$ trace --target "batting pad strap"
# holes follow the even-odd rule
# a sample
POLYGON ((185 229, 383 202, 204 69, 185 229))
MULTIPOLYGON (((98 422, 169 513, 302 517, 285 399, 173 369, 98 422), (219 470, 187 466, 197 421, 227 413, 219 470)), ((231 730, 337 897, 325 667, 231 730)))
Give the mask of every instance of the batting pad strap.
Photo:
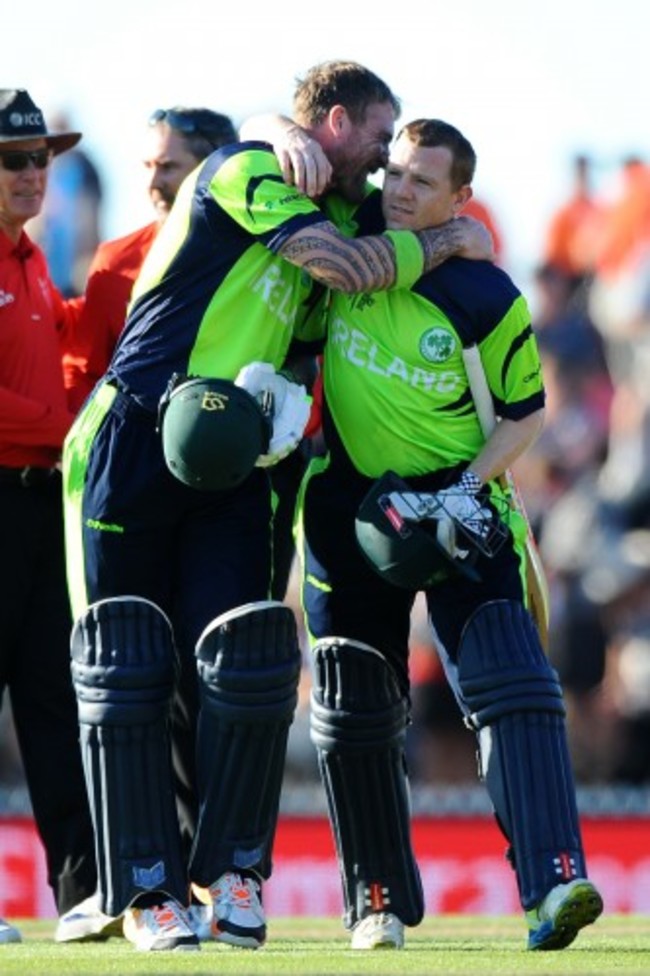
POLYGON ((201 706, 197 734, 197 773, 200 797, 199 819, 190 868, 192 880, 203 887, 212 884, 225 870, 252 870, 265 879, 271 874, 271 854, 277 823, 289 728, 295 711, 302 662, 294 613, 278 601, 263 601, 242 606, 216 619, 201 636, 196 652, 200 683, 201 706))
POLYGON ((414 925, 421 920, 424 909, 422 888, 411 840, 409 794, 404 752, 408 707, 391 667, 379 652, 361 643, 327 638, 313 647, 314 674, 311 702, 311 737, 316 747, 341 869, 346 911, 345 922, 349 928, 371 911, 386 911, 396 914, 405 924, 414 925))
POLYGON ((506 715, 523 711, 537 711, 564 716, 565 712, 562 691, 557 674, 550 665, 541 645, 538 633, 528 613, 522 605, 513 601, 494 601, 479 608, 466 624, 460 643, 458 655, 458 679, 460 689, 470 711, 470 721, 474 728, 479 729, 506 715))

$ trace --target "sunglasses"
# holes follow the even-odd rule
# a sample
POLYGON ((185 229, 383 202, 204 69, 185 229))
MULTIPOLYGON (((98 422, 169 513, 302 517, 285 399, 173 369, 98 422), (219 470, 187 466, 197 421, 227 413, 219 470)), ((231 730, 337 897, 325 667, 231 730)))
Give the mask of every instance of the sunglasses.
POLYGON ((48 166, 52 158, 53 152, 46 148, 32 151, 22 151, 18 150, 6 151, 0 151, 0 161, 4 170, 12 172, 19 172, 27 169, 30 162, 34 165, 36 169, 43 170, 48 166))
POLYGON ((164 122, 174 129, 187 136, 196 135, 215 145, 230 141, 235 136, 231 133, 229 124, 225 128, 226 118, 222 122, 217 118, 210 118, 211 113, 189 112, 172 109, 157 109, 149 116, 148 123, 151 126, 164 122))

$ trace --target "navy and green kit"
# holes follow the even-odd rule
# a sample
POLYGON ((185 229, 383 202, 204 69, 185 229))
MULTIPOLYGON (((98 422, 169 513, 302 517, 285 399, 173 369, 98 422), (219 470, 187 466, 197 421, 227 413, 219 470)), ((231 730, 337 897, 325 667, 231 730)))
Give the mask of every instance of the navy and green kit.
MULTIPOLYGON (((316 638, 340 633, 382 649, 395 665, 404 687, 408 685, 406 658, 410 609, 415 595, 390 587, 369 569, 356 544, 353 525, 357 507, 375 478, 392 469, 419 490, 432 490, 452 484, 485 443, 462 359, 462 347, 478 343, 498 416, 516 420, 540 409, 545 402, 539 355, 526 301, 507 275, 490 262, 453 258, 421 277, 410 289, 359 295, 333 294, 328 315, 328 333, 324 359, 324 429, 328 450, 327 459, 315 459, 304 493, 303 527, 306 545, 305 605, 310 633, 316 638)), ((471 602, 457 582, 437 587, 427 595, 443 645, 454 650, 465 620, 474 606, 486 599, 509 598, 524 599, 522 552, 527 529, 521 516, 511 513, 512 545, 503 550, 493 568, 486 568, 483 585, 471 590, 471 602)), ((363 208, 372 215, 372 199, 363 208)))
MULTIPOLYGON (((179 600, 182 627, 195 637, 209 618, 246 600, 266 597, 268 530, 256 540, 254 555, 244 549, 252 520, 244 491, 233 499, 184 496, 185 504, 216 516, 221 527, 225 509, 233 523, 234 553, 229 556, 222 536, 217 547, 207 531, 199 544, 201 559, 192 548, 181 571, 174 558, 176 530, 188 520, 175 498, 179 488, 170 482, 154 427, 158 403, 173 374, 234 379, 242 367, 257 360, 281 367, 291 344, 322 342, 326 291, 301 270, 277 255, 291 235, 329 219, 312 201, 284 182, 275 156, 265 143, 240 143, 214 152, 184 181, 171 212, 147 256, 133 290, 127 320, 107 373, 69 433, 65 449, 66 535, 68 581, 75 617, 91 602, 126 591, 149 598, 169 611, 170 591, 185 593, 173 580, 175 573, 196 574, 211 594, 208 608, 187 618, 183 599, 179 600), (236 531, 236 512, 244 524, 236 531)), ((415 280, 422 267, 422 250, 412 233, 391 234, 396 256, 398 285, 415 280)), ((247 492, 257 483, 261 509, 267 511, 268 478, 255 471, 247 492)))
POLYGON ((271 149, 260 144, 242 144, 214 153, 188 177, 145 262, 135 286, 127 320, 108 371, 80 413, 66 440, 64 455, 67 575, 74 616, 78 617, 91 603, 124 595, 145 598, 160 607, 172 623, 181 662, 174 739, 187 785, 188 823, 193 819, 192 765, 194 728, 198 707, 194 651, 200 634, 215 617, 234 607, 268 598, 271 572, 271 496, 267 471, 257 468, 238 489, 219 493, 195 491, 174 478, 166 467, 156 421, 157 405, 173 373, 233 378, 250 361, 267 361, 279 369, 294 338, 310 339, 322 329, 323 292, 305 273, 276 255, 288 235, 326 219, 314 204, 284 184, 271 149))
MULTIPOLYGON (((299 525, 303 563, 303 602, 315 656, 312 731, 327 792, 351 921, 364 910, 355 900, 357 889, 388 891, 389 903, 410 907, 408 877, 394 867, 412 854, 406 841, 397 852, 379 838, 407 836, 406 804, 391 802, 403 794, 386 786, 368 801, 369 782, 397 782, 399 765, 386 763, 387 745, 373 724, 376 688, 363 695, 356 682, 361 659, 384 661, 409 707, 409 638, 415 591, 390 585, 364 560, 355 537, 355 518, 360 504, 377 478, 392 469, 416 491, 435 491, 452 486, 485 444, 462 358, 462 348, 478 344, 497 415, 517 422, 544 406, 544 391, 538 350, 526 302, 507 275, 491 263, 453 258, 425 275, 409 289, 353 296, 332 295, 324 360, 324 434, 329 454, 312 462, 303 484, 299 525), (369 832, 367 822, 384 795, 382 831, 369 832), (348 700, 342 677, 334 699, 329 690, 332 681, 349 674, 348 700), (360 786, 361 768, 373 771, 360 786), (355 750, 363 756, 354 766, 355 750)), ((532 909, 556 884, 586 875, 565 726, 561 689, 526 608, 525 569, 526 519, 507 505, 507 495, 496 481, 483 488, 483 504, 497 504, 509 529, 506 542, 491 559, 481 554, 475 566, 479 579, 450 578, 427 588, 424 594, 435 645, 467 725, 477 734, 482 773, 495 813, 508 843, 523 909, 532 909)), ((416 925, 420 906, 416 898, 404 921, 416 925)), ((383 698, 387 716, 396 714, 388 697, 383 698)), ((380 688, 384 672, 374 668, 380 688)))
POLYGON ((109 369, 109 375, 142 404, 154 409, 173 372, 234 379, 241 367, 252 361, 265 361, 280 366, 294 337, 307 340, 321 335, 322 290, 303 271, 276 256, 288 236, 305 227, 323 221, 323 214, 310 200, 283 183, 273 155, 264 145, 247 143, 214 152, 183 184, 174 207, 144 261, 133 291, 127 322, 109 369))
POLYGON ((126 592, 150 598, 168 612, 173 594, 183 627, 193 639, 214 615, 246 599, 266 598, 267 530, 255 538, 254 553, 245 551, 253 518, 243 496, 257 487, 262 523, 268 519, 267 478, 257 471, 248 487, 235 498, 215 498, 183 492, 166 471, 155 423, 158 403, 173 373, 234 379, 242 366, 257 359, 280 367, 294 337, 313 338, 322 330, 322 290, 297 268, 275 254, 290 233, 325 219, 312 202, 283 184, 274 155, 263 144, 242 144, 213 153, 183 184, 174 207, 147 256, 134 289, 128 317, 107 374, 68 435, 65 453, 68 578, 75 617, 95 600, 126 592), (194 517, 187 509, 201 513, 203 528, 186 553, 179 552, 178 533, 194 517), (232 523, 234 555, 224 556, 224 512, 232 523), (212 594, 202 613, 183 604, 199 602, 202 588, 212 594), (218 541, 212 537, 211 518, 219 524, 218 541), (202 582, 199 587, 184 585, 193 575, 202 582))

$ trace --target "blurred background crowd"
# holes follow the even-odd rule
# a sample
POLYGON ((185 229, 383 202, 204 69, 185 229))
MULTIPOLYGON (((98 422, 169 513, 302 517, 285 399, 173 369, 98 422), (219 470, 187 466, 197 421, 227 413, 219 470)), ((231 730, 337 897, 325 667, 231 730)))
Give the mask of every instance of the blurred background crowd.
MULTIPOLYGON (((566 194, 540 231, 540 252, 525 281, 519 281, 499 225, 497 201, 474 200, 467 210, 487 223, 495 238, 499 260, 527 295, 543 361, 547 394, 547 418, 543 434, 514 471, 549 578, 551 601, 550 656, 563 681, 569 714, 569 735, 578 783, 642 785, 650 782, 650 164, 634 155, 621 160, 615 181, 604 193, 595 188, 594 160, 582 154, 567 162, 566 194)), ((53 161, 45 206, 28 231, 45 250, 53 280, 67 297, 82 294, 90 261, 101 238, 105 175, 85 151, 77 147, 53 161)), ((413 723, 410 733, 410 764, 413 784, 459 784, 477 780, 473 736, 463 726, 442 674, 420 602, 414 610, 411 643, 413 723)), ((317 770, 308 732, 309 671, 306 648, 301 702, 290 740, 287 783, 316 782, 317 770)), ((0 716, 0 789, 20 788, 24 778, 7 702, 0 716)), ((294 568, 287 598, 301 623, 297 575, 294 568)), ((70 120, 61 115, 50 128, 70 129, 70 120)))
MULTIPOLYGON (((594 160, 578 154, 568 169, 566 195, 541 230, 541 250, 526 290, 542 358, 547 392, 547 418, 541 437, 518 464, 514 472, 532 524, 549 581, 551 601, 550 656, 562 679, 568 708, 570 740, 578 783, 641 785, 650 779, 650 358, 650 166, 636 156, 623 159, 614 185, 603 195, 593 189, 594 160)), ((472 746, 457 732, 458 720, 422 623, 413 630, 414 724, 422 730, 414 736, 413 773, 427 781, 473 776, 472 746)))

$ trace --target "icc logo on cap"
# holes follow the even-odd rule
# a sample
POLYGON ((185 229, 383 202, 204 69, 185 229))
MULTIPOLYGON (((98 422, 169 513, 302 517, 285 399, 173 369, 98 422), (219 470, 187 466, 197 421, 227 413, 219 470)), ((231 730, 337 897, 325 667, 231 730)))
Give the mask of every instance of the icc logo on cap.
POLYGON ((17 128, 23 125, 39 126, 43 124, 42 113, 40 112, 21 113, 15 112, 10 114, 10 123, 12 126, 17 128))

